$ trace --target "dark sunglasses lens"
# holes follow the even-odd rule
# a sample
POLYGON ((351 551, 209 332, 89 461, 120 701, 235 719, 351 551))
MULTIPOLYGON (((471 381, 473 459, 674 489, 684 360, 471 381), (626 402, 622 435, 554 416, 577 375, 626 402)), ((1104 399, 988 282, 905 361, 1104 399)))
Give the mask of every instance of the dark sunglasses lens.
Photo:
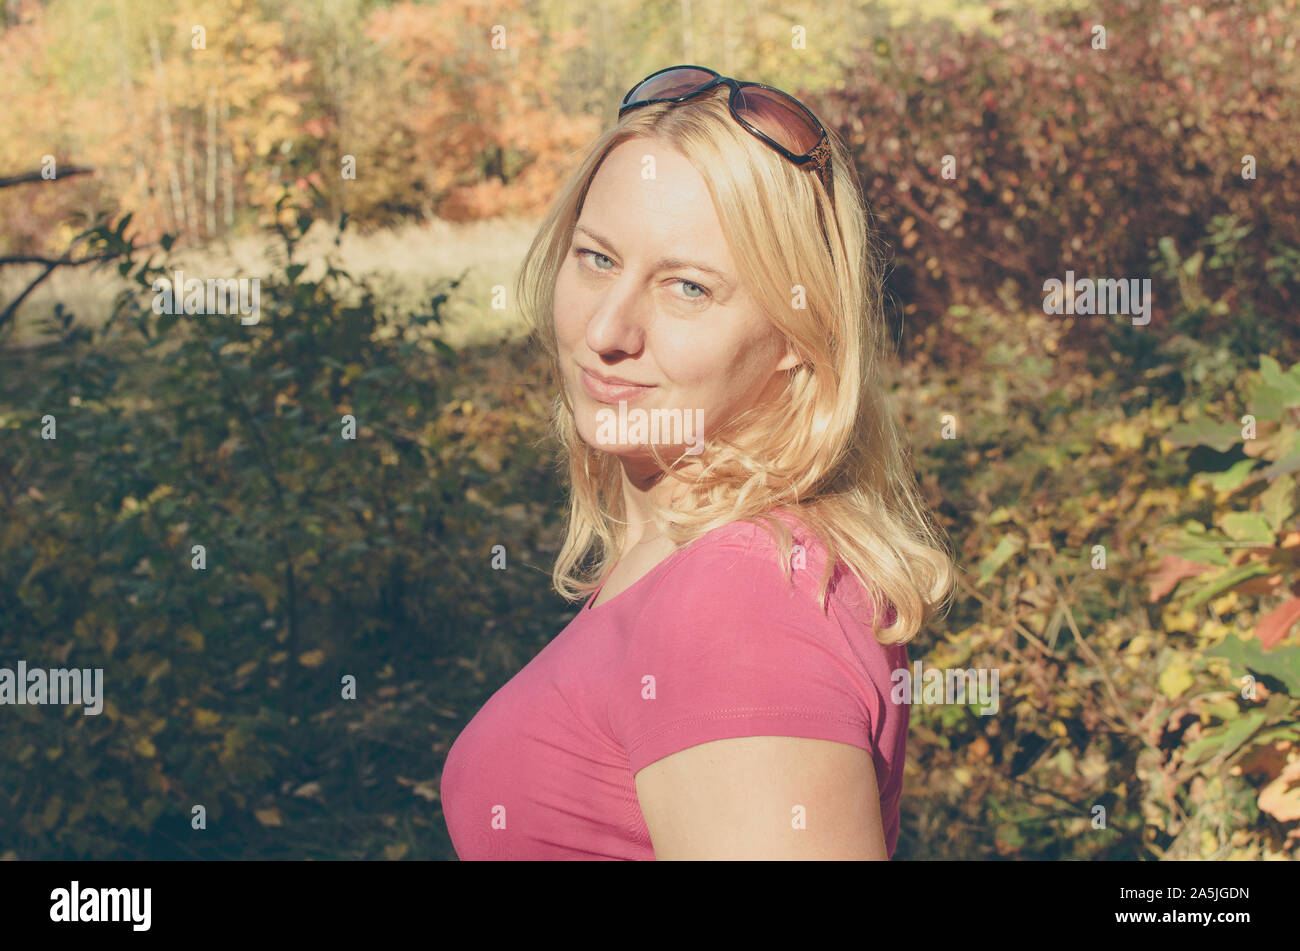
POLYGON ((623 105, 630 105, 638 102, 659 99, 671 99, 697 89, 716 77, 700 69, 688 68, 669 70, 649 78, 634 88, 623 105))
POLYGON ((801 105, 787 94, 772 90, 753 87, 743 87, 738 95, 736 106, 738 114, 760 131, 796 155, 804 155, 812 151, 820 141, 822 135, 816 119, 801 105))

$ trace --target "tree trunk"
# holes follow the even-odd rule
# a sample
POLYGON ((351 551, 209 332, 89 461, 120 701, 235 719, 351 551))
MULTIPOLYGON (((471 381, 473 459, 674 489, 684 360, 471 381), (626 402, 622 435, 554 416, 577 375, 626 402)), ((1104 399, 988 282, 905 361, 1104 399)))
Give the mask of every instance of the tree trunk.
POLYGON ((184 194, 187 222, 197 230, 199 217, 196 205, 197 200, 196 196, 195 139, 195 133, 192 121, 188 117, 185 126, 183 161, 184 179, 184 194))
POLYGON ((223 199, 224 225, 228 236, 233 231, 234 223, 234 213, 233 161, 229 141, 229 102, 223 97, 221 103, 221 117, 223 164, 223 199))
POLYGON ((215 87, 209 87, 206 106, 206 127, 205 192, 205 232, 210 237, 216 234, 217 143, 216 138, 217 127, 216 92, 215 87))
POLYGON ((159 101, 160 124, 167 172, 171 190, 173 228, 181 224, 187 231, 190 225, 186 217, 178 170, 176 166, 174 142, 169 108, 166 92, 166 80, 162 64, 161 52, 154 27, 150 22, 149 31, 149 41, 159 101))
MULTIPOLYGON (((114 7, 118 25, 119 39, 117 46, 120 83, 127 112, 127 118, 130 130, 139 130, 141 126, 134 89, 134 82, 126 51, 128 46, 125 11, 122 2, 118 0, 114 7)), ((162 198, 154 194, 152 170, 142 158, 141 150, 137 142, 137 136, 131 135, 129 143, 134 172, 134 181, 143 191, 142 197, 149 211, 149 215, 156 225, 156 212, 162 211, 162 198)))

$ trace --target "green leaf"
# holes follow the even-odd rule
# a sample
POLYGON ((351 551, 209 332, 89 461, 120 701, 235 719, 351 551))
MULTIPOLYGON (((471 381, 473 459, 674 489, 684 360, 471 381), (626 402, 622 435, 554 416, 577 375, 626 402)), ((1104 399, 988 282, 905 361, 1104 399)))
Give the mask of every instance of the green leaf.
POLYGON ((1283 393, 1286 401, 1284 405, 1288 407, 1300 406, 1300 375, 1296 374, 1297 367, 1292 367, 1290 371, 1284 373, 1275 359, 1267 355, 1261 355, 1260 363, 1261 381, 1263 385, 1276 389, 1283 393))
POLYGON ((1280 477, 1300 470, 1300 449, 1296 449, 1279 459, 1266 469, 1262 470, 1261 475, 1268 480, 1272 481, 1280 477))
POLYGON ((1208 531, 1199 522, 1189 521, 1183 525, 1180 534, 1169 541, 1168 550, 1188 560, 1227 567, 1230 561, 1224 549, 1232 540, 1218 532, 1208 531))
POLYGON ((1230 512, 1223 515, 1220 520, 1222 529, 1236 542, 1253 543, 1264 545, 1271 544, 1274 540, 1274 533, 1265 517, 1257 512, 1230 512))
POLYGON ((1183 603, 1188 608, 1197 607, 1223 592, 1251 578, 1273 573, 1275 568, 1264 562, 1252 562, 1234 568, 1211 580, 1202 588, 1196 589, 1195 593, 1183 603))
POLYGON ((1240 429, 1234 424, 1226 424, 1203 418, 1174 426, 1166 433, 1165 438, 1175 449, 1197 445, 1206 445, 1220 452, 1226 452, 1233 446, 1242 440, 1240 429))
POLYGON ((1248 458, 1239 461, 1225 471, 1210 473, 1198 473, 1199 477, 1204 479, 1215 489, 1219 491, 1232 491, 1244 483, 1257 463, 1256 459, 1248 458))
POLYGON ((1260 370, 1261 376, 1250 395, 1247 406, 1248 410, 1258 418, 1271 419, 1282 419, 1286 408, 1300 406, 1300 380, 1289 374, 1283 374, 1276 360, 1266 355, 1260 355, 1260 370))
POLYGON ((1296 479, 1290 474, 1285 474, 1275 479, 1260 497, 1260 511, 1274 533, 1280 533, 1287 522, 1295 512, 1295 497, 1296 479))
POLYGON ((1278 725, 1263 731, 1254 738, 1254 745, 1261 745, 1279 740, 1294 741, 1300 738, 1300 730, 1292 726, 1278 725))
POLYGON ((980 562, 978 579, 976 583, 977 587, 986 584, 999 569, 1012 557, 1021 550, 1023 543, 1020 537, 1010 534, 1002 536, 994 550, 980 562))
POLYGON ((1231 721, 1219 736, 1218 748, 1221 754, 1228 755, 1243 743, 1264 723, 1266 716, 1263 710, 1252 710, 1231 721))
POLYGON ((1258 676, 1270 676, 1282 682, 1292 697, 1300 697, 1300 648, 1292 647, 1264 651, 1257 639, 1244 640, 1229 634, 1219 646, 1204 651, 1205 656, 1221 657, 1228 660, 1236 670, 1248 671, 1258 676))
POLYGON ((1205 734, 1185 748, 1183 754, 1183 763, 1190 765, 1195 765, 1211 757, 1221 744, 1222 734, 1216 730, 1205 734))

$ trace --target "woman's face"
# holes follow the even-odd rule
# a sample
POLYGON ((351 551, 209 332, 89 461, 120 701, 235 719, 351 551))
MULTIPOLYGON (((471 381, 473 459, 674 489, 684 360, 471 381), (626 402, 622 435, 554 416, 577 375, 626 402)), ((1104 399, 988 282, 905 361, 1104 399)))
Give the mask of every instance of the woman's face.
POLYGON ((592 447, 625 456, 646 456, 646 443, 696 454, 701 441, 735 414, 779 393, 784 381, 780 373, 799 362, 742 285, 705 182, 683 155, 647 139, 632 139, 611 150, 594 177, 555 288, 553 306, 563 382, 573 406, 579 435, 592 447), (643 156, 653 155, 654 178, 643 177, 643 156), (631 386, 595 381, 589 374, 639 385, 631 386), (653 411, 680 410, 676 417, 653 411), (620 400, 627 423, 620 425, 620 400), (640 418, 645 432, 634 428, 640 418))

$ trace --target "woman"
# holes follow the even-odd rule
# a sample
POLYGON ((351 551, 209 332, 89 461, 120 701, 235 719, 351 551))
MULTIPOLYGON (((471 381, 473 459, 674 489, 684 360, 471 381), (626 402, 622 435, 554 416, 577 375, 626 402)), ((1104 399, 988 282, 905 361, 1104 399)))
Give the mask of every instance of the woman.
POLYGON ((594 142, 549 214, 523 263, 518 296, 556 375, 555 428, 567 458, 571 487, 569 528, 554 570, 555 589, 571 600, 595 590, 571 623, 484 706, 451 747, 442 778, 442 808, 461 859, 887 859, 896 845, 909 706, 890 702, 892 671, 908 666, 905 645, 952 591, 952 562, 917 493, 880 376, 883 342, 879 264, 870 247, 866 212, 845 150, 800 103, 778 91, 686 65, 651 74, 625 96, 618 123, 594 142))

